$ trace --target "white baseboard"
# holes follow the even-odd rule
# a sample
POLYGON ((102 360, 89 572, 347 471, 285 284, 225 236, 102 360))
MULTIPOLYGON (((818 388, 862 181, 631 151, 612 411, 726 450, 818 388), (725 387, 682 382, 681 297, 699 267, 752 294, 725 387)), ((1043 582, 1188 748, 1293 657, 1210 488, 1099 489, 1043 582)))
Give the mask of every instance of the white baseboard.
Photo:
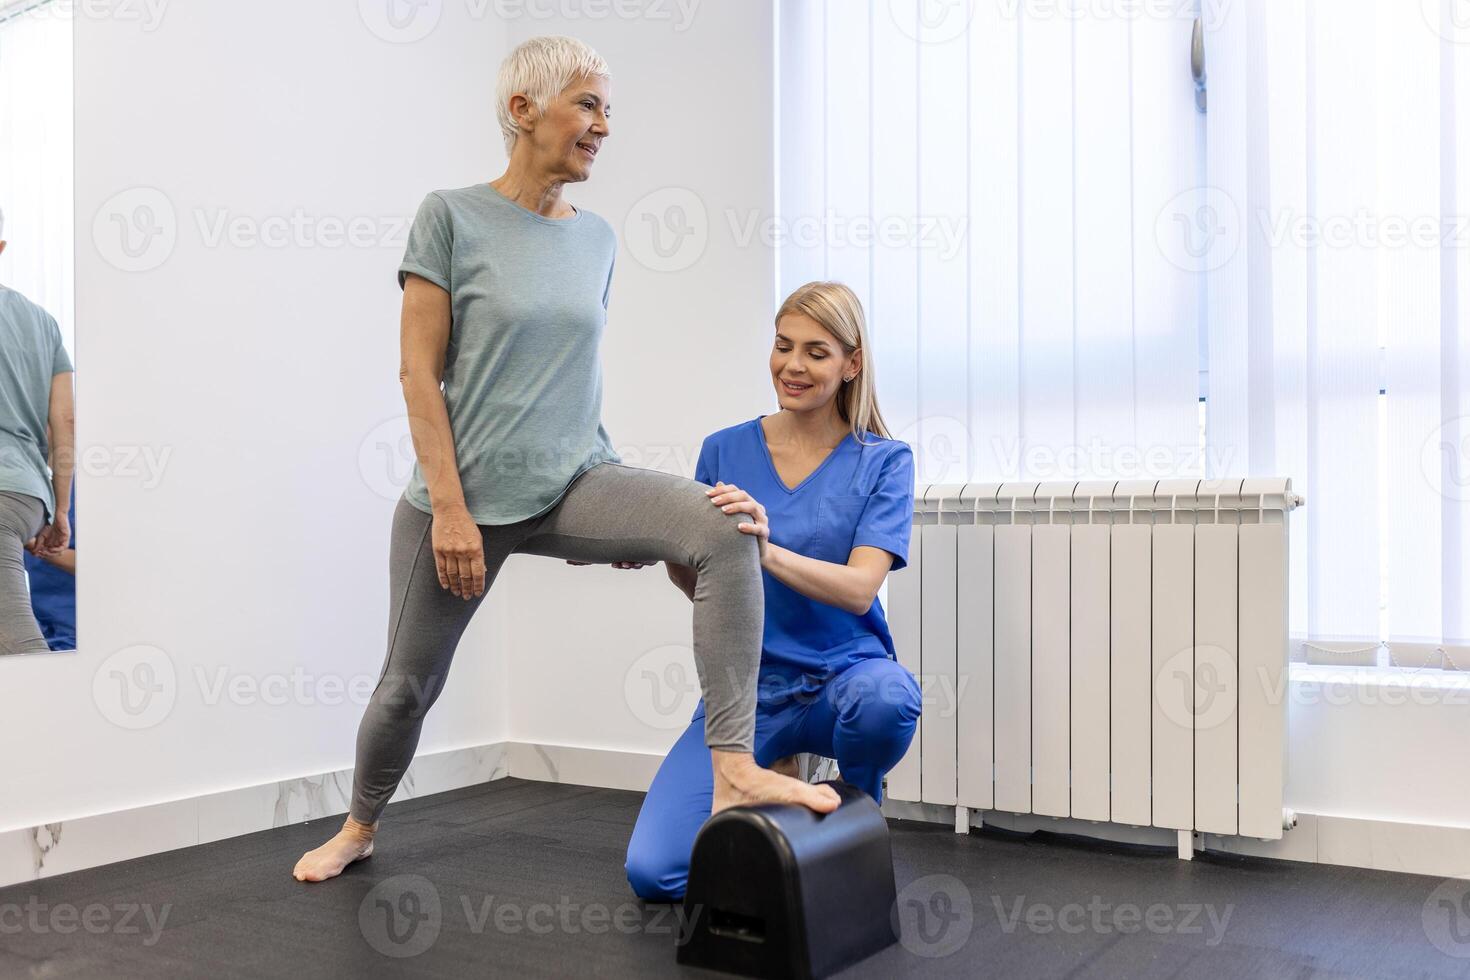
MULTIPOLYGON (((1453 878, 1470 878, 1470 828, 1376 820, 1344 816, 1299 813, 1297 826, 1275 841, 1208 834, 1194 834, 1196 850, 1453 878)), ((1176 830, 1030 815, 986 811, 971 811, 986 825, 1024 833, 1047 831, 1125 843, 1147 844, 1175 850, 1178 834, 1176 830)), ((954 827, 954 807, 886 800, 882 808, 886 816, 954 827)))
MULTIPOLYGON (((241 835, 344 814, 350 802, 351 769, 346 769, 0 833, 0 886, 7 885, 241 835)), ((1248 838, 1195 835, 1195 848, 1245 855, 1455 878, 1470 877, 1470 827, 1425 825, 1332 815, 1298 814, 1298 825, 1278 841, 1264 842, 1248 838)), ((512 776, 534 780, 635 791, 646 791, 662 758, 661 754, 528 742, 501 742, 420 756, 414 760, 393 800, 410 799, 512 776)), ((1173 830, 977 810, 982 823, 1020 832, 1046 830, 1107 840, 1174 848, 1177 836, 1173 830)), ((954 807, 887 800, 882 807, 886 816, 954 826, 954 807)))
MULTIPOLYGON (((0 833, 0 887, 259 831, 343 815, 350 806, 352 769, 345 769, 13 830, 0 833)), ((662 755, 508 741, 417 756, 408 770, 391 802, 448 791, 513 775, 534 780, 642 791, 650 784, 662 755)))

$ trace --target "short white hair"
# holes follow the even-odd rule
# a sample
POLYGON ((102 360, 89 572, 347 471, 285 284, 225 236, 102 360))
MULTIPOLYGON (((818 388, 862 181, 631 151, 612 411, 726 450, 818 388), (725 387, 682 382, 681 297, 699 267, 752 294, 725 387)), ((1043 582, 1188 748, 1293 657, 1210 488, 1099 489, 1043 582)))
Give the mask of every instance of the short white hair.
POLYGON ((608 77, 610 73, 605 60, 586 43, 568 36, 550 35, 531 38, 516 47, 501 64, 496 84, 497 114, 508 156, 519 135, 519 128, 509 109, 509 98, 518 93, 525 94, 538 111, 544 111, 552 99, 575 81, 584 77, 608 77))

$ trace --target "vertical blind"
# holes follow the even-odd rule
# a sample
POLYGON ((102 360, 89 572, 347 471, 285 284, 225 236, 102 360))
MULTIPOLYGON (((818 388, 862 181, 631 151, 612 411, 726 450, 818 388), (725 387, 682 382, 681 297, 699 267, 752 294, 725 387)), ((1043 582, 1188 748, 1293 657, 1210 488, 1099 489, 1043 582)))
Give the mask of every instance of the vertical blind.
POLYGON ((1289 476, 1310 502, 1292 540, 1292 633, 1322 640, 1466 644, 1470 507, 1470 331, 1470 233, 1455 216, 1470 196, 1470 31, 1454 18, 1450 0, 1204 0, 1203 5, 1021 0, 784 0, 778 11, 777 154, 780 293, 813 279, 840 279, 854 288, 868 311, 880 404, 896 435, 915 446, 920 483, 1034 479, 1289 476), (1189 47, 1198 15, 1207 53, 1208 113, 1197 110, 1189 47))

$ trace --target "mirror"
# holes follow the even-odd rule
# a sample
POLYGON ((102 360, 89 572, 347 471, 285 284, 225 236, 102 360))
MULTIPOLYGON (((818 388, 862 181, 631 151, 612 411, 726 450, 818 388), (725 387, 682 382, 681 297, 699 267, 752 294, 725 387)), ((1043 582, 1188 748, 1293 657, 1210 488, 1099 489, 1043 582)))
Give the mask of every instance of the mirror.
POLYGON ((64 3, 0 5, 0 174, 0 656, 49 653, 76 650, 76 541, 73 304, 72 24, 64 3))

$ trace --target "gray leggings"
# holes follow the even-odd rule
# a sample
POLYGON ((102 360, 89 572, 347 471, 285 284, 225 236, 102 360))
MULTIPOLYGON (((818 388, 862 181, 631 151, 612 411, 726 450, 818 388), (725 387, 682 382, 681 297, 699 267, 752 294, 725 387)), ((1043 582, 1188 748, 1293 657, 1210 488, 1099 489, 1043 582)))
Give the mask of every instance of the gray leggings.
POLYGON ((49 648, 31 607, 23 557, 24 543, 36 535, 44 527, 45 506, 42 500, 33 496, 9 491, 0 491, 0 655, 27 653, 48 652, 49 648))
POLYGON ((464 600, 439 585, 432 544, 432 518, 400 497, 393 519, 390 550, 390 612, 386 660, 358 731, 351 817, 366 824, 376 821, 414 756, 424 716, 440 694, 459 640, 507 557, 514 552, 596 563, 620 561, 675 562, 697 569, 698 577, 693 603, 693 654, 706 705, 705 743, 711 748, 745 752, 753 751, 756 689, 764 616, 764 599, 757 540, 736 528, 748 515, 722 513, 705 494, 706 485, 661 472, 604 461, 575 478, 560 501, 545 514, 508 525, 480 525, 486 569, 486 592, 464 600))

